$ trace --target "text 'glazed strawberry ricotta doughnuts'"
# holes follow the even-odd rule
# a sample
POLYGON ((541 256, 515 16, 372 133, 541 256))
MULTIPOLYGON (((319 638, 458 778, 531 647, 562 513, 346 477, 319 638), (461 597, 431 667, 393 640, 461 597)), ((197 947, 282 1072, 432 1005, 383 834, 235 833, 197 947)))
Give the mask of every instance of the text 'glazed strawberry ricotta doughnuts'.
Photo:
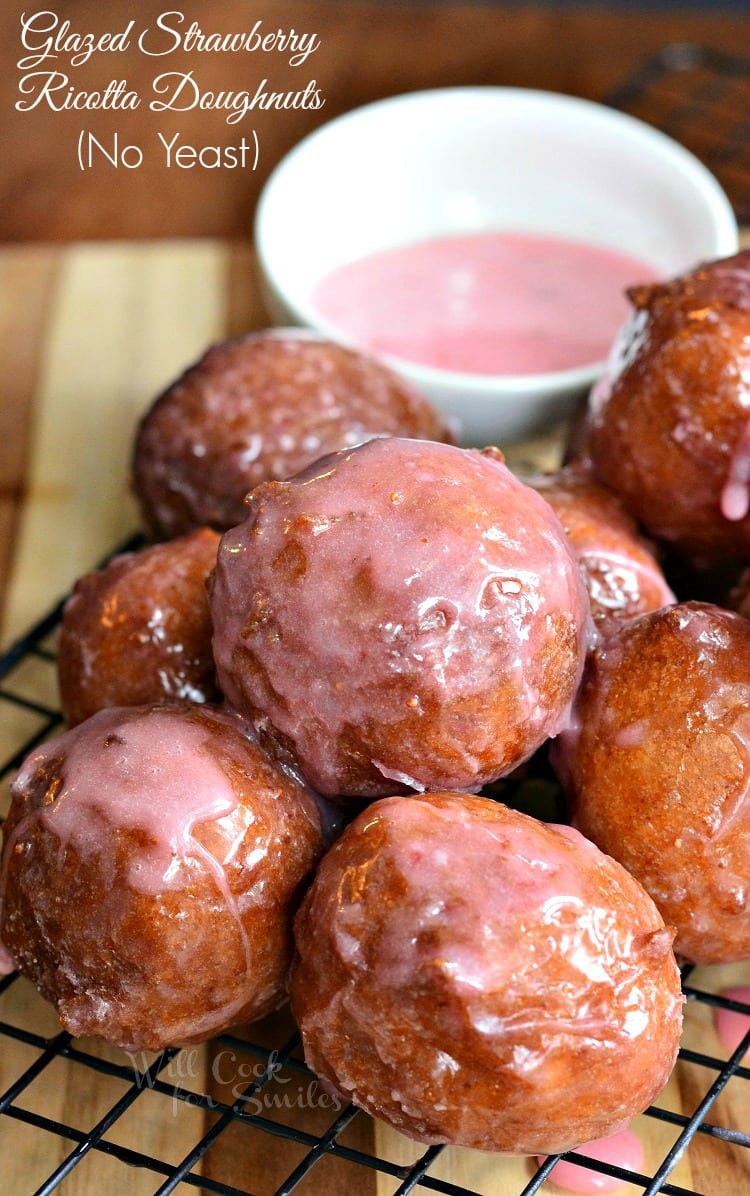
POLYGON ((667 283, 634 287, 629 293, 634 312, 616 342, 606 373, 591 395, 588 450, 599 478, 622 497, 628 508, 652 536, 673 546, 685 557, 702 567, 726 559, 746 561, 750 558, 750 249, 731 257, 712 262, 667 283))
POLYGON ((324 848, 316 809, 305 790, 278 770, 257 747, 238 732, 234 717, 208 707, 182 705, 105 710, 30 754, 12 788, 12 806, 4 831, 0 934, 15 964, 57 1008, 62 1024, 74 1035, 98 1035, 126 1049, 153 1049, 202 1040, 230 1026, 262 1016, 283 1002, 292 944, 292 919, 305 884, 324 848))
POLYGON ((486 798, 444 793, 386 799, 369 806, 347 829, 322 862, 294 925, 297 951, 290 987, 292 1007, 303 1037, 306 1060, 315 1072, 353 1101, 412 1138, 516 1154, 563 1151, 621 1128, 663 1089, 674 1063, 682 1024, 680 979, 671 948, 672 934, 639 884, 619 865, 570 828, 545 825, 486 798))
POLYGON ((712 605, 690 602, 637 619, 591 655, 576 707, 574 727, 555 744, 554 760, 569 795, 573 824, 637 877, 655 901, 667 923, 676 928, 675 951, 690 961, 708 964, 740 960, 750 956, 750 621, 712 605))
POLYGON ((168 538, 204 524, 227 530, 245 517, 244 496, 263 480, 287 478, 325 454, 383 434, 453 441, 446 424, 423 395, 376 359, 298 330, 288 329, 254 333, 215 345, 156 400, 143 418, 138 431, 133 462, 133 483, 146 523, 157 538, 168 538))
POLYGON ((250 495, 247 521, 222 537, 211 596, 217 676, 225 698, 254 723, 262 739, 299 768, 310 784, 325 795, 376 797, 408 788, 478 788, 519 764, 563 725, 580 676, 590 625, 587 601, 570 547, 550 506, 506 469, 496 449, 480 453, 441 444, 393 438, 376 440, 325 458, 291 480, 261 485, 250 495))
POLYGON ((76 725, 105 707, 137 705, 166 699, 182 699, 199 702, 219 700, 211 647, 211 624, 207 590, 207 579, 215 564, 219 538, 217 532, 204 528, 174 540, 113 558, 103 569, 86 574, 76 584, 63 612, 58 643, 58 678, 63 712, 69 726, 76 725))

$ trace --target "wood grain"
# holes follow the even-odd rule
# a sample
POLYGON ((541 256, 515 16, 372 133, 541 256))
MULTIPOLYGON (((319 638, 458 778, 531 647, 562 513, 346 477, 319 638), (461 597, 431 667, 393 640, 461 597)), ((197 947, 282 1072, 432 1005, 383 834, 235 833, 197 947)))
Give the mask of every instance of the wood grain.
MULTIPOLYGON (((750 14, 695 6, 679 10, 637 5, 620 7, 446 2, 431 0, 403 4, 365 0, 344 4, 334 0, 279 0, 252 10, 241 0, 212 0, 211 4, 188 6, 206 32, 242 32, 260 16, 265 28, 316 32, 322 45, 303 67, 290 67, 282 55, 201 55, 178 52, 160 60, 135 53, 104 55, 70 73, 79 88, 104 87, 109 79, 123 77, 145 100, 136 112, 16 112, 21 5, 0 8, 0 110, 2 114, 4 155, 0 195, 0 239, 15 240, 197 236, 248 237, 257 195, 269 172, 291 146, 320 123, 358 105, 403 91, 436 86, 490 84, 539 87, 599 99, 623 82, 643 59, 672 41, 695 41, 738 53, 750 46, 750 14), (238 125, 227 125, 221 112, 196 110, 158 115, 147 111, 152 81, 159 70, 182 71, 193 68, 205 91, 253 88, 266 76, 278 92, 298 89, 310 76, 318 81, 326 100, 323 109, 256 112, 238 125), (261 146, 259 169, 167 169, 156 132, 196 145, 235 144, 244 129, 256 130, 261 146), (131 170, 104 165, 93 173, 81 172, 75 158, 76 138, 84 126, 106 143, 117 132, 122 144, 134 143, 144 148, 144 165, 131 170)), ((139 28, 151 26, 164 7, 162 0, 108 0, 68 0, 63 9, 73 30, 97 32, 120 30, 136 15, 139 28)))
MULTIPOLYGON (((134 244, 70 247, 60 252, 51 296, 46 338, 35 389, 27 410, 34 409, 24 501, 20 514, 13 580, 5 605, 4 638, 14 637, 69 588, 73 580, 133 531, 138 521, 128 490, 129 462, 136 418, 152 398, 211 341, 221 336, 225 323, 228 250, 206 241, 173 246, 134 244)), ((30 295, 16 292, 18 307, 28 312, 30 295)))
MULTIPOLYGON (((21 630, 134 525, 135 512, 127 494, 127 470, 134 425, 145 404, 213 339, 266 322, 247 244, 189 240, 184 242, 107 244, 0 253, 0 275, 13 283, 0 314, 15 410, 27 431, 25 456, 15 463, 19 479, 6 508, 19 528, 6 600, 5 638, 21 630)), ((307 1146, 285 1146, 280 1140, 245 1126, 233 1126, 215 1142, 202 1165, 205 1176, 265 1196, 304 1158, 307 1146)), ((159 1093, 144 1092, 110 1134, 113 1140, 177 1164, 214 1122, 216 1117, 159 1093)), ((89 1130, 123 1092, 122 1081, 97 1081, 81 1066, 62 1061, 54 1065, 46 1083, 35 1081, 19 1099, 23 1107, 89 1130)), ((749 1183, 747 1152, 701 1134, 673 1174, 672 1181, 710 1196, 738 1195, 749 1183)), ((14 1147, 0 1152, 3 1190, 20 1196, 33 1190, 71 1148, 57 1138, 1 1119, 0 1128, 14 1147)), ((531 1163, 449 1149, 430 1173, 487 1196, 518 1196, 530 1178, 531 1163)), ((157 1185, 153 1173, 132 1171, 92 1151, 62 1189, 79 1196, 152 1192, 157 1185)), ((395 1180, 333 1158, 314 1171, 298 1190, 305 1196, 384 1196, 394 1190, 395 1180)), ((192 1053, 166 1077, 173 1086, 211 1092, 216 1099, 231 1099, 240 1074, 215 1063, 223 1047, 214 1045, 192 1053)), ((421 1148, 359 1114, 344 1135, 345 1144, 407 1166, 421 1155, 421 1148)), ((50 1009, 25 982, 18 982, 2 1000, 1 1017, 45 1035, 55 1034, 56 1023, 50 1009)), ((690 1115, 715 1073, 692 1064, 680 1064, 659 1104, 678 1113, 690 1115)), ((299 1102, 291 1110, 274 1106, 274 1093, 297 1092, 297 1074, 268 1088, 265 1114, 317 1135, 332 1119, 329 1110, 299 1102)), ((732 1080, 710 1119, 726 1126, 750 1127, 747 1081, 732 1080)), ((674 1141, 676 1128, 643 1116, 635 1122, 651 1173, 674 1141)), ((37 1054, 32 1048, 4 1039, 0 1063, 0 1090, 25 1071, 37 1054)), ((709 1011, 691 1003, 685 1042, 711 1054, 718 1049, 709 1011)), ((549 437, 514 450, 513 464, 552 462, 560 446, 549 437)), ((33 716, 18 713, 0 725, 0 749, 9 748, 32 730, 33 716)), ((54 679, 49 665, 36 663, 22 681, 27 690, 54 699, 54 679)), ((283 1016, 250 1029, 251 1039, 277 1046, 291 1029, 283 1016)), ((705 969, 694 981, 705 987, 747 981, 748 969, 705 969)))
POLYGON ((31 398, 35 394, 52 295, 56 285, 59 253, 51 248, 35 247, 27 250, 11 249, 0 255, 0 334, 3 344, 12 346, 12 369, 6 369, 3 385, 3 399, 0 405, 0 602, 8 579, 17 532, 18 515, 24 496, 27 475, 29 430, 32 414, 31 398))

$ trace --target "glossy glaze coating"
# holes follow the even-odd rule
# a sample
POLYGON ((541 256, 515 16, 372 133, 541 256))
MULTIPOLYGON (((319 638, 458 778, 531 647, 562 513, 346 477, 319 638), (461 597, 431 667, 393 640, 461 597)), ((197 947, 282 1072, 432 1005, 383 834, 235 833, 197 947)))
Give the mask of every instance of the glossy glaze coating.
POLYGON ((175 698, 199 702, 219 700, 211 647, 211 624, 207 592, 207 579, 215 564, 219 535, 205 528, 173 541, 114 558, 104 569, 84 575, 77 583, 64 609, 58 643, 58 677, 62 709, 69 726, 76 725, 105 707, 134 705, 175 698))
POLYGON ((252 721, 263 739, 294 760, 312 787, 328 795, 380 797, 407 788, 476 788, 510 770, 564 724, 579 679, 589 630, 587 603, 571 549, 550 506, 507 471, 495 449, 482 454, 445 445, 392 438, 329 456, 288 482, 266 484, 252 492, 247 520, 222 538, 211 596, 217 676, 227 700, 252 721))
POLYGON ((682 996, 669 933, 651 900, 633 878, 570 828, 547 826, 486 798, 438 793, 381 800, 362 812, 324 859, 295 923, 296 957, 290 985, 292 1008, 302 1032, 307 1062, 320 1076, 358 1104, 412 1138, 517 1154, 563 1151, 622 1128, 662 1090, 673 1065, 680 1035, 682 996))
POLYGON ((705 565, 728 558, 747 561, 750 546, 750 249, 730 258, 711 263, 664 285, 635 287, 630 293, 634 313, 620 334, 604 378, 592 393, 589 449, 600 479, 623 497, 632 513, 655 538, 669 542, 694 562, 705 565))
POLYGON ((636 876, 655 900, 667 923, 677 927, 675 950, 687 959, 699 963, 729 962, 750 956, 750 716, 750 623, 740 616, 706 604, 687 603, 637 619, 591 655, 575 711, 577 729, 562 737, 555 749, 556 765, 569 793, 574 824, 636 876))
POLYGON ((570 466, 554 474, 535 476, 526 480, 538 490, 555 511, 570 541, 580 566, 597 632, 605 638, 626 622, 640 614, 674 603, 675 599, 649 546, 639 535, 635 523, 625 512, 616 496, 587 473, 570 466))
POLYGON ((140 423, 133 463, 133 484, 146 523, 156 538, 168 538, 204 524, 226 530, 245 518, 244 495, 265 480, 287 478, 325 454, 383 434, 451 441, 446 425, 423 396, 389 369, 367 356, 304 333, 286 330, 256 333, 217 344, 157 399, 140 423))
POLYGON ((153 706, 105 711, 30 754, 12 787, 12 808, 4 829, 1 933, 17 965, 56 1006, 63 1025, 74 1035, 96 1034, 126 1049, 160 1049, 170 1044, 200 1041, 228 1027, 261 1016, 283 1002, 291 948, 291 920, 303 888, 323 848, 317 812, 303 789, 278 770, 238 729, 234 717, 206 706, 153 706))

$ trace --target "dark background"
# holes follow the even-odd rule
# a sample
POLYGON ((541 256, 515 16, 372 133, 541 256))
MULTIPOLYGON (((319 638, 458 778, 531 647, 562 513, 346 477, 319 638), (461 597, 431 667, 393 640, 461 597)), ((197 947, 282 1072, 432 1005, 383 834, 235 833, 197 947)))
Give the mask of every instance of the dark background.
MULTIPOLYGON (((660 2, 581 6, 568 3, 456 3, 421 0, 412 3, 320 0, 267 0, 254 4, 233 0, 193 3, 176 0, 43 0, 37 3, 4 4, 0 21, 0 110, 3 122, 3 178, 0 190, 0 241, 38 241, 98 238, 196 236, 246 237, 257 196, 268 173, 288 148, 315 126, 354 106, 391 94, 419 88, 463 84, 521 85, 556 90, 594 99, 605 99, 653 52, 674 41, 696 42, 734 53, 750 52, 750 6, 747 0, 726 0, 722 4, 660 2), (71 21, 71 30, 97 33, 119 30, 133 17, 140 29, 166 10, 179 9, 209 32, 242 32, 262 18, 264 29, 315 30, 323 45, 304 66, 290 69, 282 55, 194 54, 151 60, 137 53, 101 54, 69 74, 78 86, 93 90, 122 75, 145 99, 137 113, 17 111, 20 46, 20 14, 49 8, 71 21), (232 127, 218 111, 153 114, 146 108, 153 78, 160 71, 192 68, 204 89, 251 89, 266 75, 275 91, 295 90, 314 76, 327 102, 321 110, 256 113, 232 127), (169 137, 178 130, 185 145, 230 145, 254 127, 262 147, 258 169, 167 169, 155 130, 169 137), (144 149, 144 164, 134 171, 100 164, 94 172, 81 172, 76 160, 75 144, 82 126, 104 141, 118 131, 121 144, 136 143, 144 149)), ((659 112, 638 113, 658 124, 659 112)))

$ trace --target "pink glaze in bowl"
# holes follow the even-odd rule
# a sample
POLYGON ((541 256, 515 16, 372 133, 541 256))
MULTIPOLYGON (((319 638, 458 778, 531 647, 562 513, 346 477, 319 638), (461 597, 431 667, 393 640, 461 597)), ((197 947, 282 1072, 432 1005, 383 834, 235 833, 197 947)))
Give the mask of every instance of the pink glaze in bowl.
MULTIPOLYGON (((255 236, 261 279, 269 312, 276 322, 299 324, 347 344, 346 336, 320 314, 313 299, 315 288, 330 271, 366 255, 436 237, 504 230, 580 240, 647 261, 661 277, 681 272, 699 261, 728 254, 737 248, 737 226, 728 201, 712 174, 682 146, 634 118, 589 101, 542 91, 492 87, 467 87, 410 93, 385 99, 348 113, 322 126, 293 148, 268 179, 256 213, 255 236)), ((574 368, 522 375, 475 374, 385 358, 458 424, 463 443, 477 445, 518 440, 567 415, 601 372, 601 360, 574 368)))

